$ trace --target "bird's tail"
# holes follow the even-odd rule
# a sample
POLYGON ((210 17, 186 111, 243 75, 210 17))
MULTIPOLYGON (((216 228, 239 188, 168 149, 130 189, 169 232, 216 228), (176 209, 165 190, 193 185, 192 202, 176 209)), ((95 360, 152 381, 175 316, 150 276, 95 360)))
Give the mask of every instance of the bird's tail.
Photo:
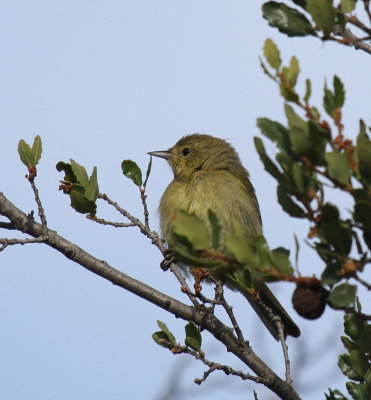
POLYGON ((249 292, 241 288, 238 289, 249 302, 252 307, 266 327, 275 339, 279 340, 278 328, 276 322, 272 320, 272 318, 269 312, 261 303, 262 303, 272 311, 276 315, 280 317, 285 330, 285 336, 289 335, 295 337, 299 337, 301 333, 299 328, 292 319, 266 284, 259 284, 257 291, 259 295, 259 301, 253 297, 249 292))

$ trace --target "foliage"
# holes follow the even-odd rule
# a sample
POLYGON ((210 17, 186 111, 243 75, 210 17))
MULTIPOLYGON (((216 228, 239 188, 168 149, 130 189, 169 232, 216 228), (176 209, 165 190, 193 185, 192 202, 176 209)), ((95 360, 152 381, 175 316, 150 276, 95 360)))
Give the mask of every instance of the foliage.
MULTIPOLYGON (((357 297, 360 284, 371 290, 371 285, 364 280, 362 274, 371 261, 371 151, 370 128, 360 119, 356 142, 345 137, 342 117, 346 91, 341 79, 335 75, 330 85, 324 84, 322 108, 311 103, 312 87, 310 79, 305 79, 305 93, 300 93, 297 88, 300 71, 299 60, 294 56, 284 66, 278 47, 271 39, 267 39, 263 46, 264 59, 260 60, 263 71, 277 85, 284 104, 285 124, 264 117, 257 120, 257 125, 263 135, 277 147, 274 158, 266 150, 264 142, 260 137, 254 137, 255 147, 265 169, 277 182, 277 201, 288 215, 309 222, 308 243, 323 262, 323 270, 319 277, 304 277, 292 267, 288 251, 282 248, 270 249, 264 237, 259 236, 247 242, 241 227, 236 226, 235 233, 222 244, 220 237, 221 228, 217 214, 208 209, 208 224, 182 210, 178 210, 174 216, 173 233, 175 239, 174 250, 177 261, 190 265, 210 269, 222 266, 229 266, 229 278, 244 289, 253 288, 256 282, 281 281, 295 282, 297 286, 292 299, 295 309, 306 318, 319 318, 327 305, 344 313, 344 335, 340 338, 346 351, 338 357, 338 367, 347 378, 346 389, 353 400, 367 400, 371 396, 371 317, 362 312, 361 300, 357 297), (328 189, 347 194, 353 203, 347 213, 337 205, 326 200, 328 189)), ((369 1, 343 0, 293 0, 288 4, 271 0, 262 5, 263 16, 271 26, 289 37, 311 37, 359 48, 371 54, 370 46, 351 32, 349 28, 355 26, 370 38, 371 30, 354 14, 357 4, 363 3, 366 14, 371 18, 369 1)), ((89 177, 86 168, 71 159, 69 163, 60 161, 56 166, 57 170, 65 173, 59 189, 70 197, 71 207, 99 223, 117 226, 137 226, 165 254, 163 243, 149 228, 145 189, 151 170, 152 158, 149 163, 144 181, 141 170, 134 161, 124 160, 121 165, 122 173, 139 188, 145 216, 144 224, 99 192, 96 166, 89 177), (104 199, 130 220, 130 224, 116 223, 96 218, 97 198, 104 199)), ((159 330, 152 335, 153 341, 176 354, 186 353, 202 360, 210 369, 198 383, 206 379, 209 373, 217 369, 248 379, 252 377, 206 360, 201 349, 202 339, 199 326, 186 318, 184 345, 179 344, 164 322, 158 321, 159 330)), ((31 147, 22 138, 18 145, 18 153, 29 172, 28 179, 33 187, 43 227, 46 231, 46 219, 33 181, 37 174, 36 167, 42 155, 42 144, 40 136, 36 136, 31 147)), ((223 305, 229 316, 241 347, 247 346, 217 283, 215 300, 206 299, 199 293, 188 293, 191 299, 198 296, 204 303, 223 305)), ((2 239, 1 251, 10 244, 18 244, 46 242, 46 238, 41 235, 32 239, 2 239)), ((349 400, 337 389, 329 389, 326 400, 349 400)), ((14 222, 2 226, 14 229, 14 222)))
MULTIPOLYGON (((350 380, 347 384, 348 393, 355 399, 365 399, 366 392, 371 390, 371 380, 370 347, 356 343, 349 332, 361 326, 357 339, 364 341, 371 327, 367 322, 367 316, 356 310, 356 298, 358 286, 348 281, 360 282, 370 289, 370 285, 360 278, 365 268, 371 261, 369 254, 370 249, 371 185, 370 177, 371 166, 369 130, 361 119, 358 136, 355 143, 345 137, 342 121, 342 109, 345 99, 345 90, 340 78, 334 75, 332 87, 324 86, 323 93, 323 107, 331 122, 327 121, 318 108, 310 104, 311 82, 307 78, 305 94, 297 93, 296 84, 300 70, 298 61, 293 56, 288 66, 283 66, 278 48, 269 38, 264 45, 265 61, 261 60, 261 64, 265 73, 278 85, 280 93, 283 98, 287 124, 283 125, 267 118, 259 118, 257 124, 263 135, 276 145, 277 151, 274 159, 267 155, 262 139, 255 137, 256 149, 266 170, 277 182, 277 199, 283 210, 293 217, 306 219, 310 224, 308 236, 312 246, 324 263, 321 279, 322 285, 329 287, 328 305, 335 309, 345 310, 345 331, 352 339, 341 338, 349 353, 339 356, 339 367, 350 380), (351 198, 353 205, 347 216, 342 215, 337 205, 326 201, 325 197, 329 187, 334 190, 344 192, 351 198)), ((335 390, 328 395, 328 399, 343 398, 335 390)), ((306 1, 307 9, 311 10, 309 5, 315 3, 306 1)))

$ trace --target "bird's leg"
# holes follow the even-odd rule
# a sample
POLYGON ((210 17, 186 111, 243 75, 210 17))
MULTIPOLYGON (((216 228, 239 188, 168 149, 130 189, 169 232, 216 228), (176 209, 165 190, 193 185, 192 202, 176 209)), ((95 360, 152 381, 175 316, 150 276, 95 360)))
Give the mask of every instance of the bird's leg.
POLYGON ((161 261, 160 266, 163 271, 167 271, 170 267, 172 263, 175 263, 175 255, 171 250, 167 249, 164 252, 164 259, 161 261))

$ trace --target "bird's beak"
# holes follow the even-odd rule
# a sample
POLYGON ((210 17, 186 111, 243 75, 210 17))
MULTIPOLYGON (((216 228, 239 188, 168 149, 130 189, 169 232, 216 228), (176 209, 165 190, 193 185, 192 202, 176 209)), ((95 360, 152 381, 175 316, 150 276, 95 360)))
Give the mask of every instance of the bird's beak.
POLYGON ((166 151, 158 151, 148 152, 147 154, 158 157, 168 160, 173 157, 173 154, 168 150, 166 151))

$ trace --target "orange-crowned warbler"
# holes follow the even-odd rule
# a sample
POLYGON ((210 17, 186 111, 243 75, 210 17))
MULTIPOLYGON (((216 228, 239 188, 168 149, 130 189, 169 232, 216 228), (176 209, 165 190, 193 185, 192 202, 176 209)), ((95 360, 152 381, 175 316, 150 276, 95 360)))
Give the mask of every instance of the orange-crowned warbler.
MULTIPOLYGON (((262 233, 262 223, 259 208, 254 189, 249 179, 249 174, 243 166, 237 153, 233 147, 224 140, 203 134, 192 134, 181 138, 170 150, 152 152, 148 154, 166 159, 173 170, 174 178, 165 191, 161 199, 159 208, 161 232, 170 249, 174 240, 172 233, 172 226, 174 215, 178 209, 191 213, 208 223, 208 209, 212 210, 218 217, 221 227, 221 242, 234 234, 236 223, 242 227, 247 240, 262 233)), ((278 340, 278 329, 269 312, 261 303, 252 298, 250 293, 237 285, 229 276, 224 267, 211 268, 209 272, 218 279, 222 279, 228 287, 239 291, 244 295, 269 331, 278 340)), ((300 336, 300 330, 264 282, 260 282, 255 285, 260 299, 272 312, 280 317, 285 328, 286 334, 296 337, 300 336)))

